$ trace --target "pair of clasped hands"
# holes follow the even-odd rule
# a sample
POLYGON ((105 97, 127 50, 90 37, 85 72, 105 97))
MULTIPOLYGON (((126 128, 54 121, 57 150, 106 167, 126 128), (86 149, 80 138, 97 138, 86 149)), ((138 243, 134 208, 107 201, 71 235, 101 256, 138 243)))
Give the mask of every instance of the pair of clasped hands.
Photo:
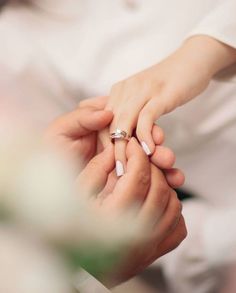
POLYGON ((177 247, 186 236, 186 229, 183 217, 181 213, 182 207, 173 188, 181 186, 184 181, 184 175, 180 170, 173 167, 175 157, 172 151, 162 145, 164 138, 163 131, 157 126, 153 127, 152 133, 155 149, 152 155, 148 156, 134 136, 127 143, 126 152, 126 169, 123 175, 118 177, 115 171, 115 163, 114 144, 108 139, 102 139, 104 130, 108 128, 113 119, 113 113, 105 109, 107 101, 107 97, 98 97, 81 102, 78 108, 72 112, 58 118, 49 126, 46 132, 46 141, 60 147, 67 153, 80 165, 80 170, 76 181, 83 190, 92 197, 97 208, 108 217, 115 214, 122 215, 122 211, 127 211, 134 207, 139 209, 132 220, 144 225, 149 225, 150 231, 149 236, 141 243, 132 243, 125 263, 120 270, 116 272, 116 280, 124 281, 138 273, 158 258, 177 247))
POLYGON ((174 52, 159 63, 149 68, 113 85, 109 97, 99 97, 81 102, 78 109, 56 120, 48 129, 47 136, 57 142, 75 158, 83 159, 82 170, 78 176, 78 182, 88 194, 92 194, 98 209, 105 214, 119 214, 123 211, 138 207, 138 211, 133 219, 141 225, 146 222, 150 229, 150 234, 146 241, 139 244, 134 244, 126 263, 121 271, 116 273, 122 281, 136 274, 162 255, 178 246, 186 236, 186 230, 181 211, 181 205, 173 189, 183 185, 184 177, 181 171, 173 168, 175 156, 172 151, 162 145, 164 138, 163 131, 153 123, 163 115, 171 112, 195 98, 205 90, 215 74, 236 62, 236 50, 213 38, 203 35, 197 35, 189 38, 174 52), (111 143, 111 133, 120 134, 117 130, 123 131, 123 136, 111 143), (125 139, 126 134, 131 136, 130 140, 125 139))

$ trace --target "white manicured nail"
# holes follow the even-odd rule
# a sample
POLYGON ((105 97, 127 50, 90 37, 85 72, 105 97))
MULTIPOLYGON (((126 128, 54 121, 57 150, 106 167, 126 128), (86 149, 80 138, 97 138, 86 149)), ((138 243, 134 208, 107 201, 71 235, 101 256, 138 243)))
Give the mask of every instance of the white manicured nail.
POLYGON ((143 141, 142 140, 141 144, 144 151, 148 156, 152 154, 152 153, 149 148, 147 144, 143 141))
POLYGON ((116 173, 118 177, 125 175, 124 174, 124 169, 123 165, 120 161, 116 161, 116 173))

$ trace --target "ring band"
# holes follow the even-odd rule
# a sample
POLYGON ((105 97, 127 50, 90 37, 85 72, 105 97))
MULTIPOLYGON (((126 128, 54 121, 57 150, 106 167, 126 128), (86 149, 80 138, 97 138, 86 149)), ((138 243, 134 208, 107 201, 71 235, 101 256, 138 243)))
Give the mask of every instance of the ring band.
POLYGON ((117 139, 129 141, 131 137, 128 133, 122 130, 118 129, 116 129, 115 132, 111 133, 110 136, 112 142, 113 144, 116 139, 117 139))

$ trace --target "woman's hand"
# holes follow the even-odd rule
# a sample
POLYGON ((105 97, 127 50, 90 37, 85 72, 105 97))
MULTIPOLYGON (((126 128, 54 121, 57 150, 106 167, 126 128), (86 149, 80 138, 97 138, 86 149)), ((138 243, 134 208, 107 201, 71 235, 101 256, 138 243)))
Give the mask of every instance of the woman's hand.
MULTIPOLYGON (((98 132, 106 128, 108 131, 108 125, 112 120, 113 114, 109 111, 104 110, 107 101, 107 97, 98 97, 86 100, 80 103, 79 107, 75 110, 60 117, 51 123, 47 129, 44 136, 46 143, 55 147, 67 155, 73 162, 73 164, 78 172, 82 166, 82 168, 99 152, 103 151, 104 147, 109 145, 110 141, 109 137, 103 137, 99 138, 98 132)), ((151 159, 154 164, 159 168, 162 169, 170 186, 177 188, 183 185, 185 177, 182 171, 173 167, 175 160, 175 155, 170 149, 161 145, 164 140, 164 134, 161 128, 156 125, 153 130, 153 136, 156 144, 155 151, 151 159)))
MULTIPOLYGON (((152 135, 153 123, 162 115, 168 113, 192 99, 206 89, 213 75, 221 69, 235 62, 236 58, 236 51, 218 41, 206 36, 196 36, 189 39, 174 53, 160 63, 122 81, 117 83, 112 87, 106 109, 110 110, 114 113, 114 117, 110 127, 110 132, 120 129, 131 135, 135 129, 138 139, 146 153, 150 155, 154 152, 155 144, 152 135)), ((127 143, 123 140, 116 140, 115 145, 115 153, 116 161, 122 162, 124 170, 126 165, 125 149, 127 143)))
MULTIPOLYGON (((151 162, 157 167, 161 169, 164 173, 167 181, 172 188, 177 188, 182 186, 184 182, 185 178, 183 173, 180 169, 173 168, 175 161, 175 155, 172 150, 167 147, 163 146, 164 140, 164 133, 162 129, 156 125, 154 125, 152 130, 152 134, 153 140, 155 145, 153 153, 150 157, 151 162)), ((98 97, 92 98, 80 102, 80 108, 84 109, 89 108, 99 108, 99 109, 107 103, 109 97, 98 97)), ((98 141, 103 146, 99 149, 101 150, 110 144, 109 132, 109 128, 107 127, 100 131, 97 137, 98 141)), ((116 174, 123 175, 124 171, 122 167, 120 168, 119 164, 116 164, 116 174)), ((70 142, 72 145, 73 141, 70 142)))

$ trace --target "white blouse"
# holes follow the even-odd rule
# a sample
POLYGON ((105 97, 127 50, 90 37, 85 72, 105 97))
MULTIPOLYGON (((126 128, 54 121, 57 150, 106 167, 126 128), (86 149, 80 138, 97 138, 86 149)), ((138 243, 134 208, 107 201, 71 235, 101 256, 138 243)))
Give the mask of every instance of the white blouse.
MULTIPOLYGON (((7 74, 20 84, 22 97, 27 98, 27 105, 32 104, 39 121, 44 125, 55 116, 74 107, 80 99, 102 94, 108 94, 113 83, 156 63, 178 48, 185 39, 195 34, 205 34, 236 48, 236 0, 148 0, 102 0, 98 1, 86 0, 34 0, 31 7, 5 7, 0 16, 0 61, 2 74, 7 74)), ((208 271, 213 266, 219 266, 236 256, 236 227, 230 227, 230 223, 236 223, 236 155, 236 87, 235 68, 232 67, 216 77, 205 92, 192 102, 161 118, 159 122, 166 132, 167 142, 175 151, 178 159, 176 164, 185 171, 187 178, 185 188, 198 196, 199 200, 187 202, 184 206, 184 212, 189 230, 189 236, 179 248, 162 259, 162 263, 170 284, 173 284, 173 292, 206 292, 211 280, 202 277, 202 271, 208 271), (195 285, 196 275, 201 281, 201 291, 195 285)))

